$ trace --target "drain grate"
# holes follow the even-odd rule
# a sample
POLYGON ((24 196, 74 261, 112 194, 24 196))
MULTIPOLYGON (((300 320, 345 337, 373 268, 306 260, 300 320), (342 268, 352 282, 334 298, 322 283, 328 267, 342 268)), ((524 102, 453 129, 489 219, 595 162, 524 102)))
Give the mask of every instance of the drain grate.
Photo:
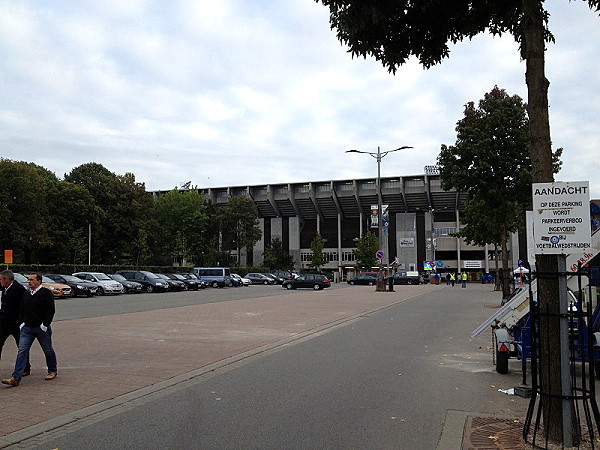
POLYGON ((519 450, 532 448, 524 442, 522 436, 523 424, 520 420, 492 417, 469 416, 465 424, 465 429, 463 441, 462 450, 519 450))

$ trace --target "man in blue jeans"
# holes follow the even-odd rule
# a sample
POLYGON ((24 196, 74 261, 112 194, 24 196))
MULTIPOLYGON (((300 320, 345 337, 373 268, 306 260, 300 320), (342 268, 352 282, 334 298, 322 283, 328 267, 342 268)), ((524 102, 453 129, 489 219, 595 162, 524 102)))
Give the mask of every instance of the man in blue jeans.
POLYGON ((45 355, 48 371, 45 380, 53 380, 57 374, 57 361, 55 352, 52 346, 52 331, 50 326, 54 316, 55 308, 53 296, 50 290, 41 285, 42 277, 38 272, 29 276, 29 289, 25 292, 20 316, 21 320, 20 330, 19 349, 14 371, 11 378, 3 379, 1 383, 13 386, 19 386, 29 358, 29 352, 34 340, 37 339, 40 344, 45 355))
MULTIPOLYGON (((18 348, 20 335, 20 313, 23 300, 23 296, 26 290, 22 285, 15 280, 14 273, 9 270, 0 271, 0 284, 3 290, 0 300, 0 360, 3 347, 8 337, 12 335, 18 348)), ((30 374, 30 365, 28 363, 22 376, 26 376, 30 374)))

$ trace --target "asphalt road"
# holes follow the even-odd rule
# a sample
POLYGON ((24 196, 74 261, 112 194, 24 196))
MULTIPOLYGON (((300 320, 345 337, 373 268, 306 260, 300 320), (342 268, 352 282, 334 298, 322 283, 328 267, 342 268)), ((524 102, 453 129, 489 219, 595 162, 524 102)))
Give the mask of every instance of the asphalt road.
MULTIPOLYGON (((130 403, 91 420, 64 429, 63 434, 35 448, 46 449, 156 449, 250 449, 435 449, 448 411, 473 411, 523 417, 528 400, 499 393, 497 389, 512 387, 520 382, 518 371, 506 376, 496 375, 485 341, 470 341, 470 332, 493 311, 486 307, 498 299, 487 288, 477 285, 464 290, 459 287, 442 289, 373 313, 320 334, 294 342, 278 350, 261 354, 198 379, 130 403)), ((205 292, 221 296, 242 295, 244 290, 237 290, 205 292)), ((159 300, 153 294, 146 304, 159 300)), ((169 294, 173 302, 181 301, 169 294)))
MULTIPOLYGON (((279 285, 266 286, 262 285, 252 285, 245 287, 207 288, 202 290, 177 292, 128 294, 97 296, 90 298, 82 297, 59 299, 55 301, 56 309, 55 320, 61 320, 76 319, 145 311, 208 303, 237 300, 245 298, 252 298, 279 295, 285 292, 300 293, 305 290, 286 291, 279 285)), ((345 285, 333 285, 329 290, 347 286, 345 285)))

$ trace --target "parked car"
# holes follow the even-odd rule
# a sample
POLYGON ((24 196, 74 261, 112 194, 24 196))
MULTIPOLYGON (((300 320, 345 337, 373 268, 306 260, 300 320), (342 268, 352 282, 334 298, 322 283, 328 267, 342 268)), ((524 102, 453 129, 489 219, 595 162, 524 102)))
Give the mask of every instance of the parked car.
POLYGON ((155 291, 160 292, 164 292, 169 290, 169 286, 167 282, 151 272, 147 271, 125 270, 120 270, 115 273, 122 275, 126 280, 135 281, 143 285, 143 291, 150 293, 155 291))
POLYGON ((282 278, 277 276, 272 273, 264 273, 262 274, 274 280, 274 284, 278 284, 280 285, 288 278, 282 278))
POLYGON ((51 290, 52 293, 55 298, 63 298, 72 296, 72 291, 71 287, 65 284, 56 282, 50 278, 46 276, 42 276, 42 286, 43 286, 51 290))
POLYGON ((26 288, 29 289, 29 280, 26 276, 19 273, 14 273, 15 280, 26 288))
POLYGON ((44 276, 49 278, 55 282, 60 283, 67 285, 71 288, 72 295, 75 297, 79 295, 91 297, 97 293, 97 288, 96 284, 85 281, 77 277, 71 275, 53 274, 45 274, 44 276))
MULTIPOLYGON (((198 290, 201 284, 200 280, 188 278, 182 274, 174 273, 165 273, 163 274, 172 280, 178 281, 184 283, 184 290, 198 290)), ((189 275, 188 273, 184 275, 189 275)))
POLYGON ((79 272, 71 274, 79 278, 93 283, 97 285, 98 289, 98 295, 104 295, 110 294, 117 295, 123 293, 124 289, 123 285, 109 277, 106 274, 98 272, 79 272))
POLYGON ((229 285, 227 286, 234 287, 238 287, 242 286, 242 282, 237 278, 232 275, 234 274, 230 274, 230 278, 229 285))
POLYGON ((410 285, 417 284, 423 284, 423 277, 417 272, 406 272, 402 271, 394 274, 393 278, 394 282, 394 285, 406 284, 410 285))
POLYGON ((297 277, 297 275, 290 271, 286 271, 278 270, 277 271, 273 271, 272 274, 284 280, 293 279, 297 277))
POLYGON ((233 278, 237 279, 241 286, 247 287, 248 286, 252 283, 250 279, 243 277, 242 277, 238 274, 232 273, 231 276, 231 278, 233 278))
POLYGON ((299 288, 311 288, 315 290, 321 290, 331 286, 331 282, 325 275, 315 274, 304 274, 295 279, 289 280, 284 280, 282 287, 283 287, 289 290, 299 288))
POLYGON ((192 269, 191 273, 195 275, 202 280, 208 282, 209 285, 214 288, 218 287, 222 288, 229 285, 230 272, 230 268, 220 267, 206 268, 200 267, 196 267, 192 269))
POLYGON ((272 285, 276 282, 273 279, 261 273, 248 273, 245 277, 250 280, 253 284, 257 284, 272 285))
POLYGON ((158 273, 156 273, 157 276, 167 282, 169 286, 169 290, 172 291, 180 291, 187 290, 187 286, 183 281, 169 277, 170 274, 158 273))
POLYGON ((378 272, 364 272, 354 277, 347 279, 347 283, 351 285, 367 285, 371 286, 375 285, 379 276, 380 276, 378 272))
POLYGON ((199 289, 204 289, 208 287, 208 283, 198 278, 196 275, 188 273, 181 273, 180 276, 188 280, 195 281, 197 284, 199 289))
POLYGON ((121 275, 117 274, 107 274, 110 278, 118 282, 123 285, 124 289, 124 293, 141 293, 143 289, 142 284, 134 281, 130 281, 126 279, 121 275))

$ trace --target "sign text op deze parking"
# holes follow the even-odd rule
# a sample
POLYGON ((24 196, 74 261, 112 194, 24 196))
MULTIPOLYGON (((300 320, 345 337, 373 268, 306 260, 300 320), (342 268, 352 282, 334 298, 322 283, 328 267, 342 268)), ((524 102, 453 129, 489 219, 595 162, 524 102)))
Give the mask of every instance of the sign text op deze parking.
POLYGON ((541 253, 583 253, 591 248, 589 220, 589 182, 557 182, 555 183, 538 183, 533 185, 534 221, 534 227, 535 249, 541 253))

